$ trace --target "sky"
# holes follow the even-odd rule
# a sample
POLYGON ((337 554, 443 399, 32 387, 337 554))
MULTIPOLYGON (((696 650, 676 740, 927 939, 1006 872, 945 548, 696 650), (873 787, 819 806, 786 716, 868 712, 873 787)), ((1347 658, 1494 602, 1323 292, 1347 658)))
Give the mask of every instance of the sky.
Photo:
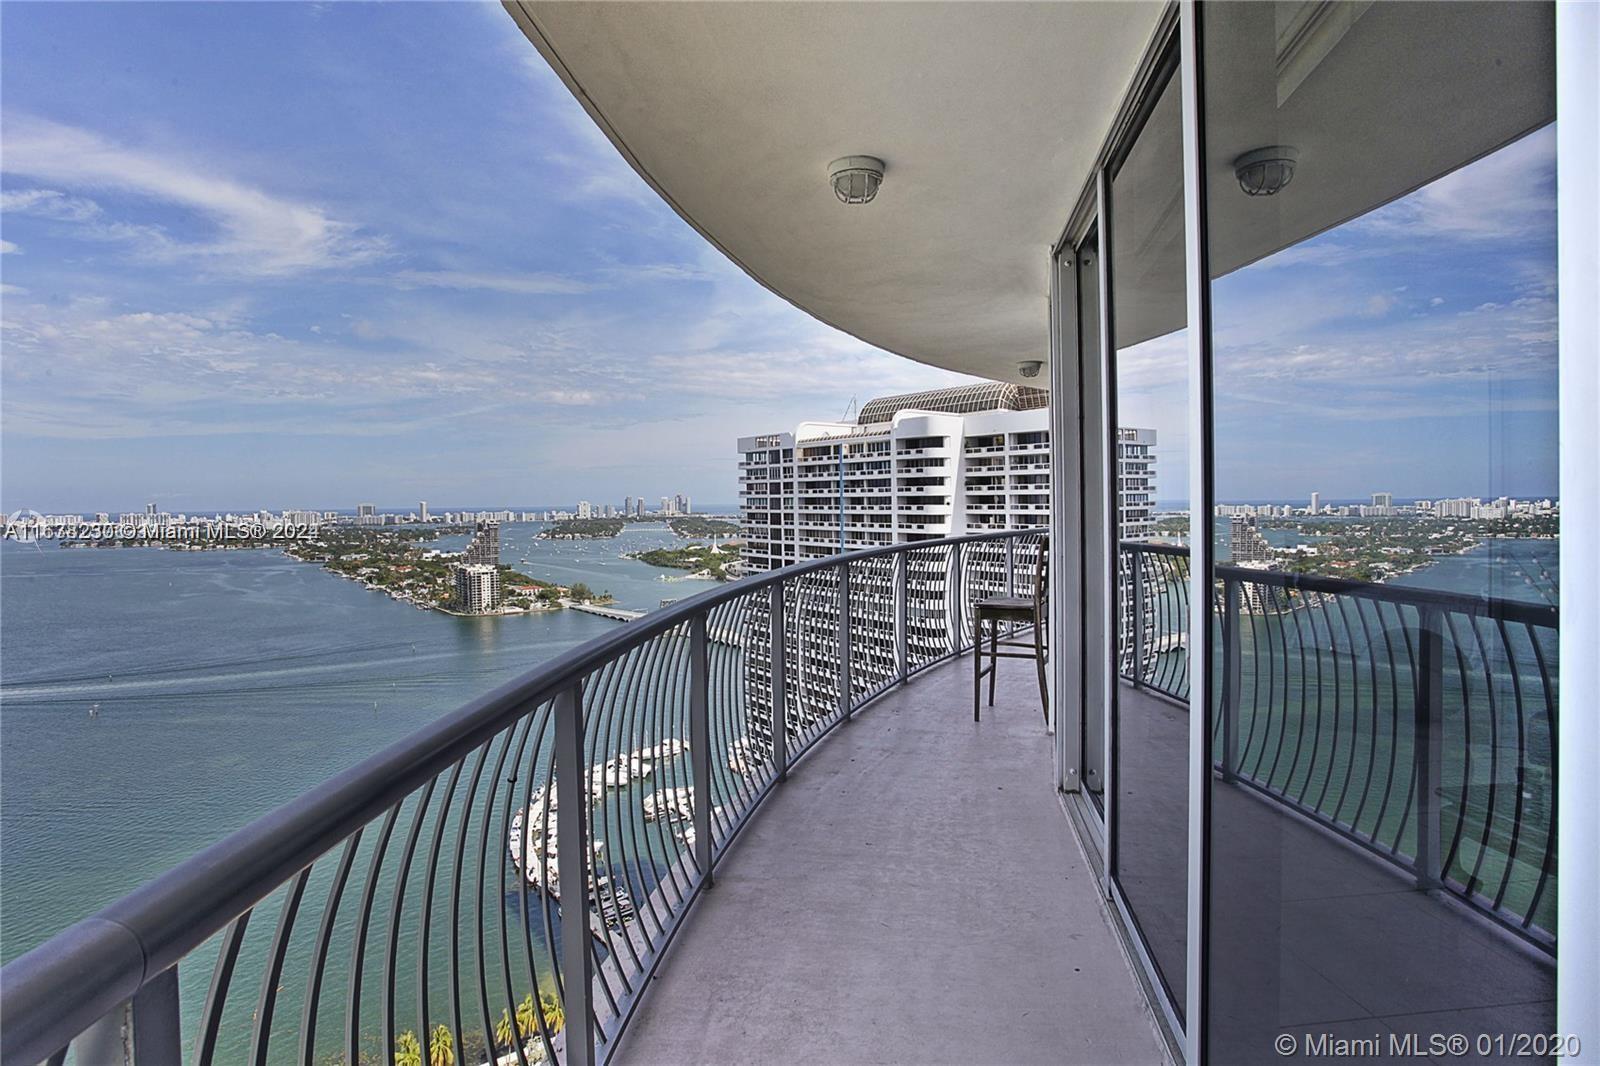
MULTIPOLYGON (((1212 290, 1216 499, 1307 503, 1314 490, 1326 501, 1365 499, 1380 491, 1404 499, 1470 496, 1537 498, 1557 495, 1557 403, 1555 127, 1550 124, 1393 202, 1216 280, 1212 290)), ((1157 500, 1175 506, 1188 501, 1187 350, 1182 330, 1119 352, 1119 414, 1124 424, 1157 428, 1157 500)), ((1238 195, 1225 187, 1212 195, 1238 195)))
MULTIPOLYGON (((705 504, 737 499, 735 438, 843 415, 851 401, 972 380, 884 353, 819 323, 742 275, 669 210, 618 156, 497 4, 7 4, 0 62, 0 509, 54 511, 319 507, 534 506, 686 493, 705 504)), ((1400 497, 1552 495, 1556 489, 1554 128, 1546 127, 1393 203, 1218 280, 1214 288, 1218 499, 1351 499, 1386 490, 1400 497)), ((1185 351, 1181 332, 1121 354, 1121 420, 1158 429, 1157 500, 1188 500, 1185 351)))
POLYGON ((821 324, 748 279, 681 221, 621 159, 497 4, 4 4, 0 61, 0 509, 50 511, 253 508, 387 506, 563 505, 683 492, 710 504, 737 500, 735 438, 841 416, 851 401, 973 380, 887 354, 821 324))

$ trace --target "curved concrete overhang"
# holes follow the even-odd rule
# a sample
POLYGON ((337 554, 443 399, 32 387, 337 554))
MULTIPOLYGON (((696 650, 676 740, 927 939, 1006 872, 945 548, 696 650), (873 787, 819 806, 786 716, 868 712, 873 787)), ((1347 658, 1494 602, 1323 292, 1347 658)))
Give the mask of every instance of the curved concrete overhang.
POLYGON ((505 8, 625 158, 682 217, 761 284, 824 322, 885 350, 953 370, 1021 383, 1018 363, 1048 356, 1049 259, 1162 13, 1163 3, 635 3, 506 1, 505 8), (825 171, 830 160, 859 153, 886 161, 884 185, 872 204, 848 206, 836 200, 825 171))

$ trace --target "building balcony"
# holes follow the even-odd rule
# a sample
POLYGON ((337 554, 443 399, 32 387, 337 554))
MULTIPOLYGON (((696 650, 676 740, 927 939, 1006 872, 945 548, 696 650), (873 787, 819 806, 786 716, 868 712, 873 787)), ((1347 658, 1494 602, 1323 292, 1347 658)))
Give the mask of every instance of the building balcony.
POLYGON ((1101 915, 1097 873, 1086 864, 1051 787, 1052 747, 1040 721, 1038 688, 1026 663, 1001 672, 994 706, 972 723, 970 660, 934 667, 879 699, 800 765, 753 821, 672 950, 669 973, 634 1019, 616 1060, 623 1063, 792 1062, 799 1047, 853 1062, 937 1062, 951 1059, 951 996, 961 1001, 960 1042, 985 1061, 1015 1063, 1160 1063, 1166 1054, 1120 944, 1101 915), (1026 921, 998 903, 1021 892, 1026 921), (1073 944, 1071 952, 1039 951, 1040 943, 1073 944))

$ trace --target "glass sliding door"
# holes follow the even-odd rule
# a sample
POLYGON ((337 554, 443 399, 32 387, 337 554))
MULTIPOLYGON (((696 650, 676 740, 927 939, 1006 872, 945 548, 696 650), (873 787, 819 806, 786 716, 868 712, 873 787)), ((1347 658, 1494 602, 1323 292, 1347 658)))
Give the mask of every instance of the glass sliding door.
POLYGON ((1104 360, 1109 388, 1101 462, 1106 471, 1111 607, 1102 658, 1112 711, 1111 837, 1112 875, 1152 968, 1181 1026, 1186 990, 1188 834, 1187 759, 1188 731, 1181 604, 1186 570, 1177 565, 1188 526, 1184 218, 1180 89, 1170 72, 1153 85, 1134 133, 1109 168, 1108 206, 1102 205, 1101 233, 1109 251, 1110 348, 1104 360))
POLYGON ((1211 329, 1214 514, 1215 565, 1208 581, 1212 626, 1205 1049, 1211 1063, 1276 1062, 1348 1049, 1366 1059, 1506 1056, 1497 1035, 1554 1031, 1555 838, 1558 601, 1553 10, 1548 4, 1216 3, 1199 7, 1211 329))

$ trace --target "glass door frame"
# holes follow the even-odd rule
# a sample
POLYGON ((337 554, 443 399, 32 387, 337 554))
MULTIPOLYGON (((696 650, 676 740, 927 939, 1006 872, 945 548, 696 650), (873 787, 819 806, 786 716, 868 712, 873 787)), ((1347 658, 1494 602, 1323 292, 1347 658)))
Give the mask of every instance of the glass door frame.
MULTIPOLYGON (((1211 742, 1208 699, 1212 645, 1207 578, 1214 563, 1213 396, 1202 53, 1203 7, 1197 0, 1174 0, 1164 9, 1067 223, 1050 251, 1050 369, 1052 453, 1053 668, 1057 785, 1088 852, 1099 861, 1104 896, 1179 1062, 1203 1064, 1207 1018, 1211 742), (1112 581, 1108 553, 1114 546, 1114 401, 1111 378, 1110 176, 1171 73, 1179 82, 1182 109, 1190 502, 1191 519, 1186 984, 1185 1025, 1179 1025, 1111 874, 1115 856, 1116 731, 1110 694, 1116 674, 1110 638, 1091 648, 1086 613, 1096 610, 1106 638, 1111 637, 1112 581), (1084 792, 1084 727, 1089 714, 1104 715, 1104 813, 1084 792), (1091 234, 1099 240, 1097 322, 1085 322, 1078 257, 1091 234), (1081 338, 1089 327, 1098 329, 1100 373, 1086 374, 1081 338), (1090 475, 1090 437, 1109 447, 1098 478, 1090 475), (1090 705, 1095 669, 1104 671, 1105 684, 1090 705)), ((1600 591, 1595 585, 1600 547, 1600 486, 1591 412, 1600 384, 1595 348, 1599 316, 1594 305, 1563 300, 1559 335, 1562 571, 1572 592, 1560 604, 1563 703, 1588 707, 1600 700, 1600 666, 1587 650, 1600 630, 1600 591)), ((1594 143, 1581 137, 1600 110, 1600 91, 1591 74, 1600 61, 1600 11, 1590 4, 1557 5, 1557 60, 1559 288, 1572 292, 1592 291, 1597 279, 1592 189, 1600 179, 1594 143)), ((1600 1004, 1593 981, 1600 968, 1600 913, 1586 901, 1600 883, 1600 822, 1584 816, 1600 798, 1600 778, 1564 773, 1558 799, 1559 853, 1566 857, 1559 923, 1565 935, 1557 966, 1558 1028, 1600 1041, 1600 1004)), ((1562 765, 1575 768, 1600 759, 1600 728, 1570 713, 1557 726, 1562 765)))

